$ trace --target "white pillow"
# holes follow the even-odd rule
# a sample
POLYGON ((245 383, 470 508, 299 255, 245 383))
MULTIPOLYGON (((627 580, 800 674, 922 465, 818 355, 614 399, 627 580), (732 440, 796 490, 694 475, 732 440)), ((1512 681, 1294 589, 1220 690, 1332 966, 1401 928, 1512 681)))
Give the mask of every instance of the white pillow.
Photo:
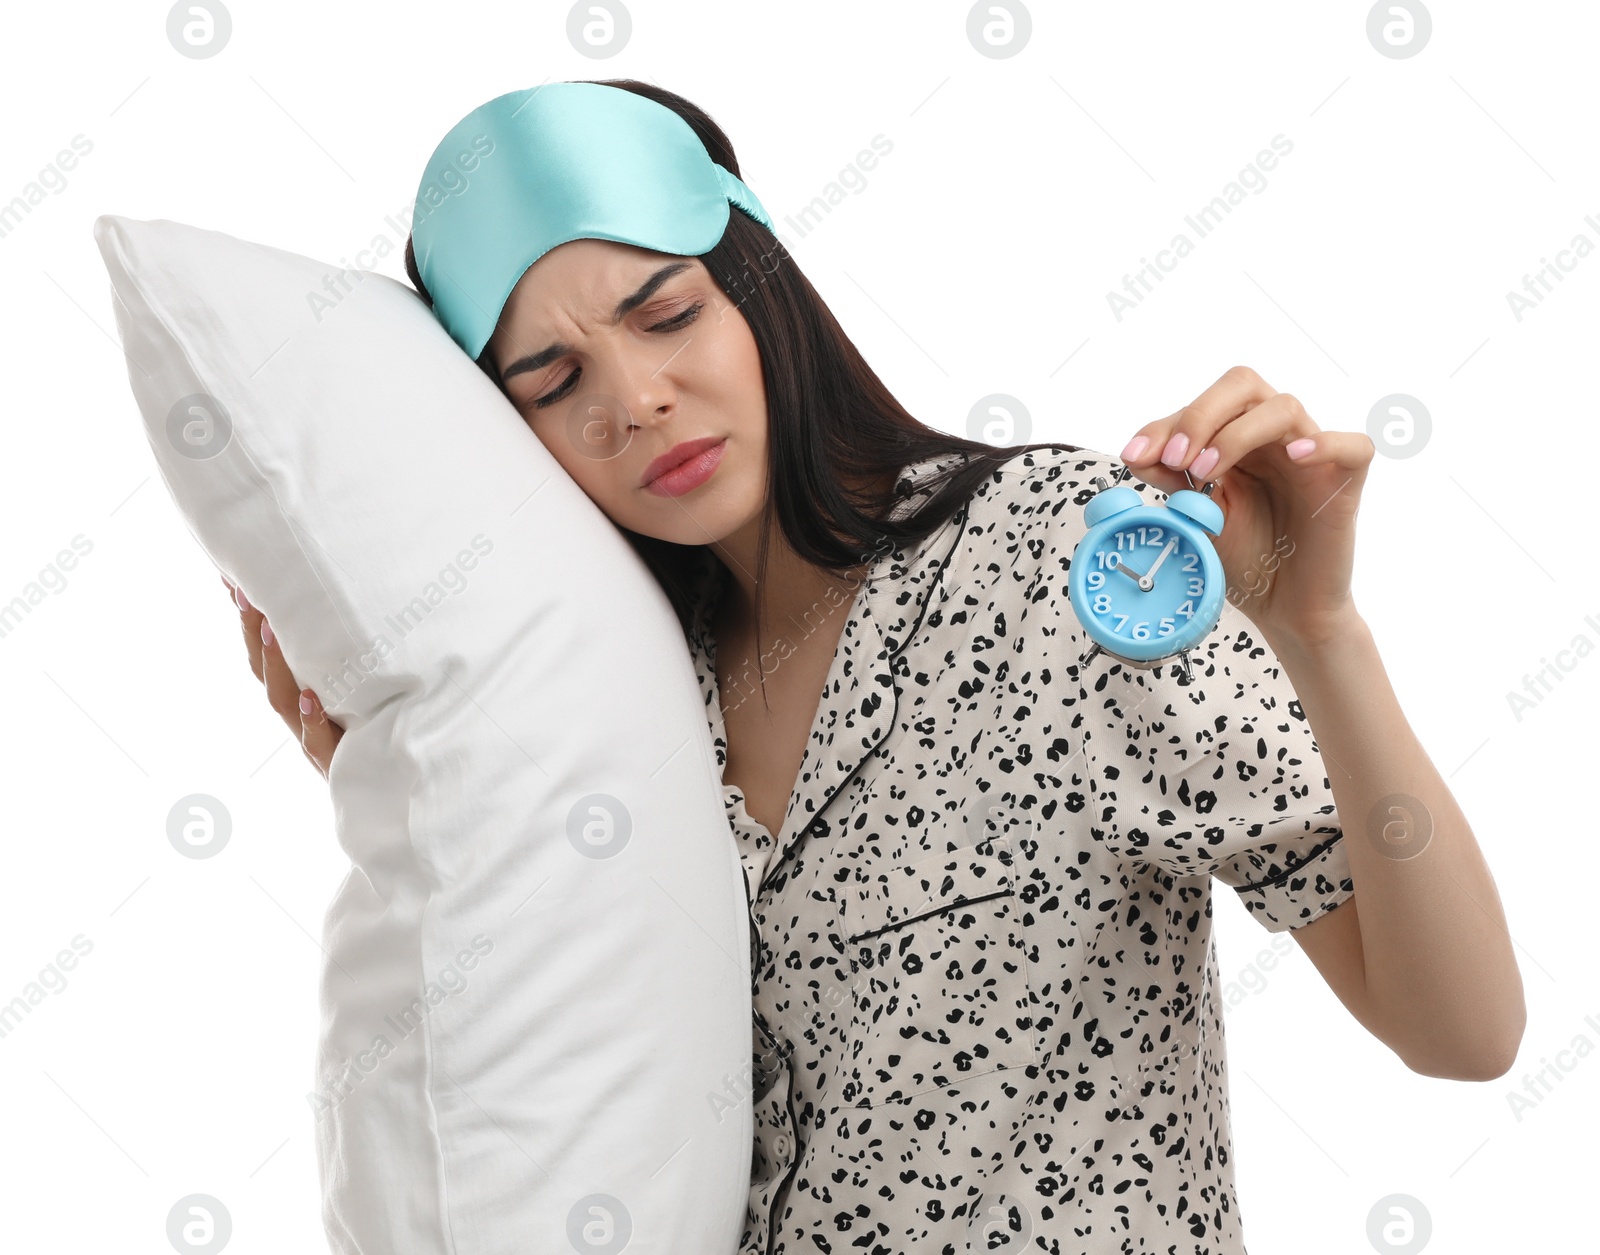
POLYGON ((353 865, 326 914, 315 1117, 326 1232, 335 1252, 369 1255, 503 1255, 515 1251, 733 1252, 743 1226, 752 1146, 750 1105, 715 1101, 751 1064, 748 903, 698 685, 671 602, 617 528, 587 498, 408 286, 187 225, 104 216, 96 221, 134 391, 163 480, 202 547, 272 623, 290 668, 346 729, 329 771, 337 834, 353 865))

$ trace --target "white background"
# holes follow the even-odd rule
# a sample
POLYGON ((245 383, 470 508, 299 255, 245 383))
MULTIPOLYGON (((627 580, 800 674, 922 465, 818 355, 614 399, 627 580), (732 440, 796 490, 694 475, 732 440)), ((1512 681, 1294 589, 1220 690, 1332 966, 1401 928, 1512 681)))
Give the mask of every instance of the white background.
POLYGON ((99 214, 172 218, 339 263, 386 236, 380 270, 403 279, 401 231, 426 156, 457 118, 492 95, 550 80, 639 76, 686 95, 717 118, 799 263, 892 390, 926 423, 965 433, 978 398, 1003 392, 1025 406, 1028 423, 999 443, 1055 439, 1117 454, 1139 425, 1171 413, 1239 362, 1301 399, 1323 429, 1365 430, 1378 399, 1403 392, 1427 408, 1432 434, 1406 458, 1379 447, 1363 500, 1356 594, 1411 724, 1470 819, 1499 884, 1525 982, 1529 1019, 1520 1059, 1507 1077, 1475 1085, 1416 1076, 1347 1014, 1297 948, 1264 932, 1227 891, 1216 897, 1222 975, 1255 991, 1227 1009, 1236 1164, 1245 1232, 1255 1254, 1366 1251, 1369 1212, 1391 1193, 1420 1201, 1440 1252, 1550 1249, 1589 1227, 1600 1037, 1590 862, 1600 608, 1591 481, 1598 413, 1590 388, 1600 288, 1593 5, 1436 4, 1428 43, 1409 58, 1379 53, 1362 4, 1034 5, 1028 42, 1010 57, 979 55, 963 4, 632 3, 632 35, 608 57, 583 56, 569 39, 567 7, 533 2, 414 7, 232 1, 229 43, 204 60, 174 50, 160 4, 19 5, 8 11, 0 87, 0 204, 21 195, 79 134, 93 149, 0 240, 0 340, 7 401, 0 483, 0 604, 22 594, 80 534, 93 548, 1 641, 7 814, 0 1005, 25 991, 79 933, 93 949, 0 1040, 6 1249, 167 1252, 166 1213, 191 1192, 217 1196, 233 1215, 232 1252, 322 1251, 310 1107, 321 915, 344 871, 326 791, 249 672, 235 609, 159 481, 132 396, 90 223, 99 214), (191 791, 225 798, 236 827, 221 857, 187 861, 166 841, 167 810, 191 791), (1293 150, 1203 239, 1185 223, 1282 134, 1293 150), (807 234, 786 223, 881 134, 893 149, 807 234), (1136 308, 1114 315, 1107 296, 1182 231, 1196 244, 1136 308), (1582 234, 1562 282, 1518 318, 1507 296, 1582 234), (1547 664, 1560 682, 1519 718, 1507 696, 1547 664))

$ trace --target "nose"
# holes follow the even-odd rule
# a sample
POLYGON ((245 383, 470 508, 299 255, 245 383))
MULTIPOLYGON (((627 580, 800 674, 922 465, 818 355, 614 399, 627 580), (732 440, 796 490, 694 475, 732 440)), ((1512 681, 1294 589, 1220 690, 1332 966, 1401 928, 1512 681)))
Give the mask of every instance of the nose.
MULTIPOLYGON (((672 420, 676 409, 676 387, 660 349, 638 344, 619 343, 608 347, 610 351, 591 355, 586 374, 588 386, 580 400, 575 437, 595 457, 617 458, 641 435, 672 420)), ((660 442, 646 439, 643 444, 652 445, 660 442)))
POLYGON ((667 370, 668 360, 658 351, 635 345, 626 347, 614 367, 615 398, 622 403, 625 413, 616 416, 625 426, 619 429, 618 435, 628 438, 635 434, 634 428, 659 425, 671 417, 675 407, 675 387, 667 370))

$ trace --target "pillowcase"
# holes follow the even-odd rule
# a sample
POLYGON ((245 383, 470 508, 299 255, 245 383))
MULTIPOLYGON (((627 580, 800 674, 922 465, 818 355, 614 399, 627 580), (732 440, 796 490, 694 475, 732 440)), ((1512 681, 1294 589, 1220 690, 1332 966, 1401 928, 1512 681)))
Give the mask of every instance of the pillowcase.
POLYGON ((312 1099, 325 1230, 335 1252, 498 1255, 513 1251, 733 1252, 742 1229, 751 1156, 751 1108, 725 1096, 750 1065, 749 905, 697 682, 672 604, 617 527, 588 499, 407 285, 179 223, 101 216, 95 223, 134 392, 162 478, 202 549, 270 620, 292 673, 346 729, 329 768, 336 829, 352 867, 325 916, 320 1038, 312 1099))

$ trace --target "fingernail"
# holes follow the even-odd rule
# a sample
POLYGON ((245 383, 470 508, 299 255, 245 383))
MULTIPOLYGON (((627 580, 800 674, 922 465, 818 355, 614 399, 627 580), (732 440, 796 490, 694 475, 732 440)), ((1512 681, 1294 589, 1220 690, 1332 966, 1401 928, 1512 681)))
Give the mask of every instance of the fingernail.
POLYGON ((264 645, 271 646, 274 642, 274 635, 267 620, 263 618, 261 626, 261 634, 264 645))
POLYGON ((1162 453, 1160 460, 1169 466, 1177 468, 1189 447, 1189 438, 1186 434, 1179 432, 1170 439, 1162 453))
POLYGON ((1217 463, 1220 459, 1220 452, 1214 447, 1209 447, 1201 451, 1189 468, 1191 475, 1196 478, 1203 478, 1217 463))
POLYGON ((1130 441, 1120 455, 1125 462, 1130 462, 1140 457, 1150 443, 1147 436, 1140 435, 1130 441))
POLYGON ((1300 459, 1309 454, 1315 447, 1315 441, 1311 438, 1301 438, 1287 445, 1285 450, 1290 459, 1300 459))
POLYGON ((235 600, 241 612, 246 612, 252 609, 251 603, 248 600, 243 591, 242 586, 234 588, 235 600))
POLYGON ((314 711, 314 705, 309 690, 302 692, 299 697, 299 708, 302 714, 308 716, 314 711))

